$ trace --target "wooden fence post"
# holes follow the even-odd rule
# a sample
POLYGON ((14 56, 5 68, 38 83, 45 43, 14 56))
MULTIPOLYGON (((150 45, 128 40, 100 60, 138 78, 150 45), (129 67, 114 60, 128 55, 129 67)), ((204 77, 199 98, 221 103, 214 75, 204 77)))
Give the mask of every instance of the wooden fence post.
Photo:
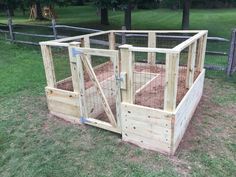
POLYGON ((15 36, 13 32, 12 18, 10 16, 8 17, 8 21, 9 33, 11 42, 14 42, 15 38, 15 36))
MULTIPOLYGON (((81 39, 81 47, 90 48, 90 40, 89 36, 85 36, 85 37, 81 39)), ((88 57, 90 64, 92 61, 91 60, 91 56, 89 55, 86 56, 88 57)))
MULTIPOLYGON (((108 32, 109 44, 109 49, 111 50, 115 50, 116 49, 115 40, 115 36, 114 32, 110 32, 109 34, 108 32)), ((112 62, 112 57, 110 59, 112 62)))
POLYGON ((133 81, 133 77, 134 59, 134 55, 132 51, 129 51, 129 48, 133 46, 131 45, 121 45, 123 46, 119 46, 120 50, 121 62, 121 80, 121 98, 122 102, 133 103, 134 101, 134 94, 133 81))
POLYGON ((55 19, 53 17, 52 20, 52 25, 54 38, 57 39, 58 37, 57 36, 56 23, 55 19))
POLYGON ((43 60, 45 71, 47 83, 47 87, 48 86, 52 88, 55 88, 56 86, 56 80, 54 68, 53 60, 52 56, 51 47, 46 45, 41 45, 41 48, 43 60))
POLYGON ((189 89, 192 85, 194 81, 194 71, 196 70, 194 70, 196 55, 197 42, 196 41, 194 42, 189 46, 188 57, 187 68, 186 83, 186 88, 188 88, 189 89))
POLYGON ((175 110, 176 106, 177 92, 178 80, 179 62, 179 54, 167 53, 166 56, 166 65, 165 82, 164 101, 164 110, 167 111, 173 112, 175 110))
POLYGON ((115 45, 115 36, 114 32, 110 32, 108 35, 109 41, 109 49, 111 50, 115 50, 116 46, 115 45))
MULTIPOLYGON (((122 32, 121 36, 122 34, 122 44, 126 44, 126 37, 125 33, 122 32)), ((122 26, 122 30, 126 30, 126 27, 124 26, 122 26)))
MULTIPOLYGON (((148 47, 151 48, 156 48, 156 33, 154 32, 149 32, 148 35, 148 47)), ((154 64, 156 63, 156 53, 150 53, 149 51, 148 56, 148 63, 153 65, 154 64)))
POLYGON ((199 72, 201 72, 204 67, 204 63, 206 48, 207 38, 207 34, 203 35, 198 41, 197 48, 196 65, 196 70, 199 72))
POLYGON ((234 72, 236 71, 236 29, 235 29, 232 31, 231 40, 229 55, 228 60, 227 72, 227 76, 229 76, 234 72))

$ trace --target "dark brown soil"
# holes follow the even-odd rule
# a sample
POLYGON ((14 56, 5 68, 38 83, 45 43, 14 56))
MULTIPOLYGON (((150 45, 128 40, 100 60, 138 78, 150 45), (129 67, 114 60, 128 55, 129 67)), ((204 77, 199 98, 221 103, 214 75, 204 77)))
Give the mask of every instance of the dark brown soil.
MULTIPOLYGON (((164 101, 164 95, 165 73, 165 66, 163 65, 150 65, 142 63, 135 65, 135 71, 138 72, 144 73, 145 77, 147 76, 147 77, 151 75, 155 76, 157 78, 154 79, 142 89, 137 93, 135 95, 135 104, 154 108, 158 108, 163 109, 164 101)), ((113 66, 111 62, 108 62, 93 69, 96 75, 99 82, 101 82, 107 79, 108 78, 112 77, 113 73, 113 66)), ((177 99, 177 106, 187 92, 189 90, 185 87, 186 77, 186 68, 182 66, 179 70, 178 80, 177 99)), ((59 90, 60 89, 72 91, 73 89, 72 83, 71 81, 67 81, 58 85, 59 90)), ((90 88, 93 84, 89 77, 89 75, 85 72, 84 78, 85 80, 85 89, 86 89, 90 88)), ((137 82, 137 80, 133 83, 139 86, 139 88, 143 85, 137 82)), ((112 109, 113 113, 115 113, 115 105, 110 105, 112 109)), ((101 119, 107 114, 103 113, 102 114, 97 117, 101 119)), ((199 73, 195 72, 195 79, 196 79, 199 73)))
MULTIPOLYGON (((99 82, 101 82, 106 79, 112 76, 113 74, 113 67, 112 62, 108 62, 106 63, 105 63, 99 67, 95 67, 94 70, 95 73, 99 82)), ((57 88, 64 90, 73 91, 73 87, 72 82, 70 79, 69 81, 61 83, 57 85, 57 88)), ((84 75, 85 89, 90 88, 93 84, 89 77, 88 73, 86 71, 84 75)))

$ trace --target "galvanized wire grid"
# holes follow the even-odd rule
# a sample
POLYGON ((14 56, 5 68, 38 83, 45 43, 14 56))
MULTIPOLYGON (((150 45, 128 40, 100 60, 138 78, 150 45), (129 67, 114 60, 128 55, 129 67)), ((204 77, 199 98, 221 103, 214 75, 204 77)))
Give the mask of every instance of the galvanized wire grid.
MULTIPOLYGON (((134 52, 135 59, 134 68, 134 77, 133 84, 134 86, 135 104, 162 109, 164 108, 164 88, 166 67, 165 65, 166 55, 164 54, 156 53, 156 60, 155 64, 148 64, 148 52, 134 52)), ((93 68, 105 95, 114 113, 115 111, 115 81, 112 61, 108 57, 90 56, 93 68)), ((101 100, 97 92, 93 91, 94 84, 91 81, 85 70, 85 75, 86 99, 88 102, 87 110, 90 116, 106 119, 106 114, 101 111, 101 100)), ((177 100, 177 106, 188 91, 186 84, 187 69, 189 48, 187 48, 180 53, 178 76, 177 100)), ((128 44, 139 47, 148 47, 148 34, 134 34, 126 33, 125 35, 121 33, 115 33, 115 42, 116 49, 123 44, 128 44)), ((58 80, 71 76, 68 56, 64 55, 66 52, 62 49, 58 49, 57 54, 54 60, 56 75, 58 80), (62 61, 62 57, 67 60, 62 61)), ((176 36, 179 34, 165 34, 164 39, 162 34, 157 34, 157 39, 156 48, 172 48, 189 38, 172 38, 169 36, 176 36)), ((90 37, 90 47, 100 49, 109 49, 109 38, 107 33, 102 35, 94 36, 90 37)), ((221 56, 218 60, 219 54, 210 54, 206 53, 206 64, 218 64, 222 66, 226 64, 226 56, 221 56)), ((206 50, 211 50, 215 48, 214 43, 207 46, 209 46, 206 50)), ((196 79, 199 73, 195 71, 194 76, 194 80, 196 79)), ((225 43, 221 50, 226 50, 226 45, 225 43)), ((184 34, 190 36, 190 34, 184 34)))
MULTIPOLYGON (((158 108, 162 109, 163 107, 164 101, 164 93, 165 71, 165 62, 160 57, 160 60, 162 60, 162 64, 148 64, 147 61, 147 57, 145 56, 149 55, 145 52, 134 52, 135 57, 134 72, 133 71, 134 77, 133 81, 134 89, 134 103, 140 105, 154 108, 158 108)), ((158 57, 157 55, 156 61, 159 61, 158 57)))
MULTIPOLYGON (((136 104, 153 108, 157 108, 162 109, 164 108, 164 91, 165 77, 166 67, 165 63, 166 59, 166 54, 155 53, 156 57, 155 64, 149 64, 147 58, 149 53, 145 52, 134 52, 135 60, 134 78, 133 83, 134 87, 135 103, 136 104)), ((187 48, 181 52, 179 62, 178 79, 177 96, 176 100, 177 104, 180 102, 188 90, 186 87, 187 65, 188 61, 188 48, 187 48)), ((167 48, 172 48, 187 39, 176 40, 172 39, 173 40, 158 40, 157 45, 158 48, 164 47, 167 48)), ((144 36, 142 40, 139 39, 142 37, 138 36, 139 40, 133 40, 131 43, 139 46, 138 41, 146 41, 148 39, 144 36)), ((197 72, 194 77, 197 78, 197 72)), ((172 33, 168 35, 173 35, 172 33)))
MULTIPOLYGON (((116 99, 115 90, 115 79, 114 74, 113 63, 110 58, 111 57, 105 57, 93 55, 91 56, 86 56, 90 58, 91 58, 91 64, 95 73, 97 79, 100 85, 108 103, 115 117, 116 109, 115 104, 116 99)), ((85 87, 85 95, 87 107, 88 116, 90 117, 99 119, 108 122, 108 119, 106 114, 103 108, 102 103, 101 95, 99 95, 97 91, 94 83, 89 76, 87 71, 85 67, 84 69, 85 87)), ((94 36, 90 37, 90 48, 103 49, 109 49, 109 41, 108 34, 106 34, 102 35, 94 36)))
POLYGON ((51 47, 52 56, 53 60, 54 68, 56 79, 56 81, 58 81, 62 80, 71 76, 70 61, 68 52, 68 48, 64 47, 51 47))
MULTIPOLYGON (((100 85, 108 103, 112 110, 114 115, 115 115, 116 110, 115 105, 116 98, 115 91, 115 79, 114 74, 113 63, 111 62, 109 57, 91 56, 93 70, 100 85), (101 64, 97 65, 98 61, 101 64)), ((103 109, 101 95, 99 95, 94 83, 92 79, 89 77, 88 72, 86 68, 84 68, 85 72, 84 76, 85 80, 85 96, 87 107, 88 116, 93 118, 97 118, 104 121, 108 121, 107 115, 106 114, 103 109)))

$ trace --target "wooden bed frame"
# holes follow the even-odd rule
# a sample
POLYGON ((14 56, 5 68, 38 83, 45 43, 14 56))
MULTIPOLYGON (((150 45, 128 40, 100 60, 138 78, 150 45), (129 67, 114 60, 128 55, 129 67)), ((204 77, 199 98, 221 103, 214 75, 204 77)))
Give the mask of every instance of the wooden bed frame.
POLYGON ((129 31, 112 30, 107 31, 44 42, 40 42, 46 75, 47 85, 45 89, 48 106, 50 113, 73 123, 86 124, 108 130, 117 133, 122 134, 122 140, 132 143, 144 148, 157 151, 171 155, 174 154, 184 134, 198 104, 201 98, 203 89, 205 72, 204 68, 204 64, 207 36, 207 31, 139 31, 141 30, 129 31), (144 52, 148 53, 147 60, 148 64, 155 64, 156 60, 156 53, 162 53, 166 55, 165 64, 164 99, 164 109, 156 109, 135 104, 134 101, 135 94, 148 85, 155 76, 149 78, 143 83, 143 87, 138 88, 134 88, 133 80, 135 79, 134 68, 134 52, 144 52), (103 91, 103 86, 98 80, 91 64, 91 55, 109 57, 113 64, 114 73, 115 95, 116 114, 113 114, 103 91), (84 70, 87 71, 94 85, 94 91, 96 91, 102 101, 99 109, 103 109, 108 117, 109 122, 100 121, 94 116, 90 116, 86 110, 86 99, 85 101, 86 90, 84 86, 84 70), (68 48, 70 60, 71 76, 60 81, 56 82, 51 46, 64 47, 68 48), (177 97, 179 62, 180 53, 188 47, 188 60, 186 68, 187 72, 186 79, 186 84, 187 92, 179 104, 176 103, 177 97), (194 34, 186 40, 173 48, 156 48, 156 33, 169 34, 167 33, 184 34, 189 33, 194 34), (115 34, 122 34, 122 36, 130 34, 146 34, 148 38, 148 47, 137 47, 127 44, 119 45, 118 50, 115 38, 115 34), (91 48, 91 36, 108 35, 108 39, 109 49, 105 49, 91 48), (57 84, 72 80, 73 87, 73 91, 62 90, 57 88, 57 84), (194 80, 194 75, 195 71, 199 71, 199 75, 194 80))

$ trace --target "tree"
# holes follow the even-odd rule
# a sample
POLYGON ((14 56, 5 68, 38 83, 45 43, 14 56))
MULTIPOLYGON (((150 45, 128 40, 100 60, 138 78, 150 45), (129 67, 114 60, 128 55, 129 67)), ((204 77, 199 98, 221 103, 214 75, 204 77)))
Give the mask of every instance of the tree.
POLYGON ((101 10, 101 24, 104 25, 109 25, 108 12, 108 8, 104 7, 103 7, 99 10, 101 10))
POLYGON ((30 6, 31 8, 31 13, 30 17, 37 20, 41 20, 45 19, 43 15, 42 8, 42 6, 47 6, 50 11, 50 12, 52 15, 52 17, 55 17, 54 8, 53 8, 55 4, 58 4, 60 6, 66 5, 68 2, 68 0, 27 0, 25 1, 24 1, 26 6, 30 6))
POLYGON ((71 5, 80 6, 84 5, 84 0, 71 0, 71 5))
POLYGON ((124 23, 127 30, 131 30, 131 26, 132 18, 131 14, 132 10, 132 3, 129 1, 128 1, 125 8, 124 9, 124 14, 125 12, 124 17, 124 23))
POLYGON ((185 30, 189 29, 189 20, 190 12, 191 0, 184 0, 183 3, 183 9, 182 24, 182 29, 185 30))
POLYGON ((101 19, 100 21, 102 25, 109 25, 108 10, 109 8, 115 6, 113 5, 117 3, 117 1, 115 0, 95 0, 94 2, 96 6, 100 9, 101 15, 101 19))
POLYGON ((35 13, 36 11, 35 15, 35 19, 38 20, 43 20, 44 18, 42 12, 41 4, 40 0, 36 0, 34 6, 35 4, 35 13))
POLYGON ((14 10, 16 9, 17 5, 19 2, 19 0, 3 0, 1 3, 1 5, 6 12, 7 16, 14 16, 14 10))

